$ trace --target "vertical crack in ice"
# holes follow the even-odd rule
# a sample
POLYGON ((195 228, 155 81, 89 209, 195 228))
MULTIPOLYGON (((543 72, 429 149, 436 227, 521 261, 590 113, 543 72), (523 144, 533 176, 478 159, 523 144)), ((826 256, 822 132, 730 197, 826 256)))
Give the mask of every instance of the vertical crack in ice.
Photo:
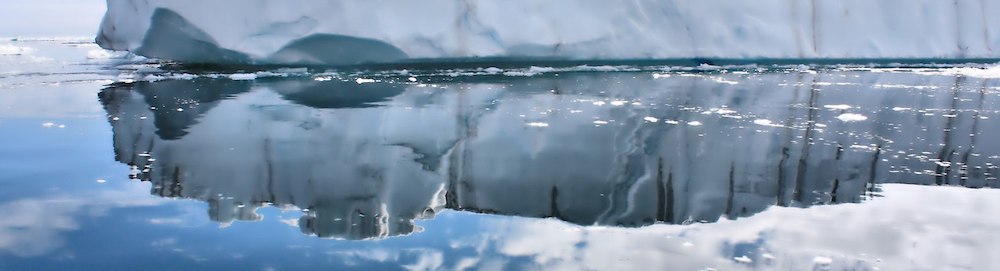
POLYGON ((985 45, 988 52, 993 52, 991 39, 990 36, 990 25, 988 20, 989 16, 987 14, 987 5, 985 0, 980 0, 980 8, 979 8, 984 29, 983 32, 985 45))
POLYGON ((805 189, 806 175, 808 171, 809 165, 808 161, 811 147, 815 143, 813 137, 813 133, 815 133, 815 127, 818 110, 817 104, 819 93, 819 87, 817 83, 817 78, 813 76, 812 82, 809 86, 810 93, 809 97, 807 126, 803 138, 803 144, 797 168, 795 191, 794 199, 798 202, 804 202, 806 193, 805 189))
POLYGON ((818 26, 819 22, 817 10, 817 0, 811 0, 811 19, 812 35, 813 53, 817 56, 823 56, 820 54, 819 39, 819 31, 818 26))
POLYGON ((882 144, 878 144, 875 148, 875 152, 872 157, 870 164, 869 175, 869 179, 866 185, 866 193, 865 195, 869 198, 874 197, 874 196, 878 174, 878 168, 877 166, 880 161, 881 157, 883 151, 882 144))
POLYGON ((952 5, 955 17, 954 22, 955 23, 954 28, 957 50, 958 48, 958 57, 965 58, 967 55, 969 47, 969 43, 964 36, 963 31, 961 6, 958 0, 953 0, 952 5))
POLYGON ((969 168, 969 162, 971 154, 976 150, 978 135, 980 127, 981 112, 983 112, 984 106, 984 102, 986 98, 985 93, 989 80, 984 80, 983 84, 978 90, 979 96, 977 109, 973 117, 972 129, 969 135, 970 139, 969 147, 965 152, 962 158, 962 163, 960 171, 960 185, 964 186, 968 185, 967 182, 969 176, 968 172, 969 168))
POLYGON ((728 179, 726 204, 724 214, 727 218, 731 219, 735 218, 735 214, 733 212, 734 207, 735 189, 736 182, 735 181, 735 161, 732 161, 728 171, 728 179))
MULTIPOLYGON (((798 57, 804 57, 804 50, 802 42, 802 33, 800 24, 793 23, 789 25, 794 36, 795 44, 798 57)), ((798 22, 800 18, 798 9, 800 0, 789 0, 790 6, 790 16, 793 22, 798 22)))
MULTIPOLYGON (((950 174, 953 156, 954 156, 952 137, 953 132, 957 127, 954 126, 955 117, 947 117, 942 142, 941 149, 938 154, 935 169, 935 182, 937 185, 950 184, 950 174)), ((952 97, 948 114, 957 113, 957 105, 959 98, 959 90, 964 84, 966 77, 962 76, 957 76, 951 91, 952 97)))

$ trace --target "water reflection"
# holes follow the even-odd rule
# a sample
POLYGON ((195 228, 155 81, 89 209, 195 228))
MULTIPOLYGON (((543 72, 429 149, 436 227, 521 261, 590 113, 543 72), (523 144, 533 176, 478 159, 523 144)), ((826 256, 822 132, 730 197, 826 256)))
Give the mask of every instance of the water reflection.
POLYGON ((803 207, 821 204, 858 202, 878 194, 878 183, 900 183, 1000 187, 996 177, 1000 143, 986 139, 999 136, 996 80, 898 73, 828 71, 824 72, 758 73, 728 72, 655 74, 643 73, 577 73, 521 78, 424 79, 435 82, 409 82, 406 78, 314 80, 310 78, 239 81, 208 79, 121 84, 106 89, 99 95, 113 125, 116 159, 133 167, 131 177, 152 182, 154 195, 208 201, 210 218, 220 222, 261 219, 254 210, 264 205, 305 209, 298 223, 304 233, 324 237, 359 239, 405 235, 419 230, 413 220, 431 218, 443 208, 532 217, 552 217, 583 225, 645 226, 659 222, 679 224, 751 216, 773 205, 803 207))

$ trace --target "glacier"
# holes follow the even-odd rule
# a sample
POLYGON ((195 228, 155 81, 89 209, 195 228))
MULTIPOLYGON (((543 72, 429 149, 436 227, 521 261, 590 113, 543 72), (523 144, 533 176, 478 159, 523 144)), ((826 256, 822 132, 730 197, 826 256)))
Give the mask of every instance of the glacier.
POLYGON ((582 0, 527 1, 445 0, 410 1, 398 0, 352 1, 301 0, 293 2, 272 0, 206 1, 184 0, 108 0, 108 8, 96 40, 105 49, 127 51, 153 58, 191 63, 309 65, 346 65, 434 60, 481 59, 626 60, 686 59, 742 59, 747 60, 800 59, 1000 59, 1000 2, 981 0, 847 0, 843 1, 787 0, 737 1, 640 0, 628 1, 582 0))

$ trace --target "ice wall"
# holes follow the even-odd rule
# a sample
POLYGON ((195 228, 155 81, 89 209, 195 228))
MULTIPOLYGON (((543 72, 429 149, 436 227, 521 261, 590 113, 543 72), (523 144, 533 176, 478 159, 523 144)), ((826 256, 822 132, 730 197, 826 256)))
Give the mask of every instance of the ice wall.
POLYGON ((755 215, 773 205, 794 206, 855 202, 879 192, 876 184, 889 182, 997 187, 1000 144, 989 139, 1000 135, 996 112, 998 82, 992 79, 871 72, 794 72, 757 74, 703 73, 650 74, 646 73, 563 74, 559 76, 447 83, 439 85, 381 82, 360 84, 349 80, 276 79, 252 83, 222 79, 146 82, 107 88, 101 98, 111 118, 118 160, 135 166, 134 177, 154 182, 154 195, 200 199, 209 203, 215 221, 256 220, 253 209, 266 203, 309 209, 299 223, 305 232, 321 236, 356 239, 400 235, 415 231, 414 219, 427 218, 443 208, 534 217, 553 217, 579 224, 643 226, 656 222, 685 223, 755 215))
POLYGON ((96 41, 106 49, 131 51, 146 56, 178 61, 210 63, 301 64, 343 65, 375 62, 394 62, 423 58, 534 57, 581 60, 730 58, 746 59, 861 58, 865 59, 904 58, 1000 58, 1000 2, 984 0, 846 0, 842 1, 792 0, 731 1, 725 0, 637 0, 631 1, 575 0, 532 1, 442 0, 413 1, 399 0, 355 1, 306 0, 293 2, 274 0, 205 1, 187 0, 108 0, 108 10, 96 41))

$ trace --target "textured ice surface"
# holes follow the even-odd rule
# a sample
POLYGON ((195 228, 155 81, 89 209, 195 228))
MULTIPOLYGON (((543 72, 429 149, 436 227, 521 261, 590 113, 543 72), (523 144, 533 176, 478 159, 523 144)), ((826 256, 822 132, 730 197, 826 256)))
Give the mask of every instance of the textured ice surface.
POLYGON ((883 58, 998 58, 1000 45, 1000 2, 979 0, 856 0, 834 1, 798 0, 725 1, 649 0, 621 1, 594 0, 510 1, 458 0, 405 1, 401 0, 359 1, 302 0, 294 2, 269 0, 211 1, 179 0, 109 0, 107 12, 97 39, 104 48, 131 51, 146 56, 178 61, 210 63, 295 64, 353 64, 373 62, 384 63, 416 58, 530 57, 583 60, 732 58, 736 59, 883 58))

